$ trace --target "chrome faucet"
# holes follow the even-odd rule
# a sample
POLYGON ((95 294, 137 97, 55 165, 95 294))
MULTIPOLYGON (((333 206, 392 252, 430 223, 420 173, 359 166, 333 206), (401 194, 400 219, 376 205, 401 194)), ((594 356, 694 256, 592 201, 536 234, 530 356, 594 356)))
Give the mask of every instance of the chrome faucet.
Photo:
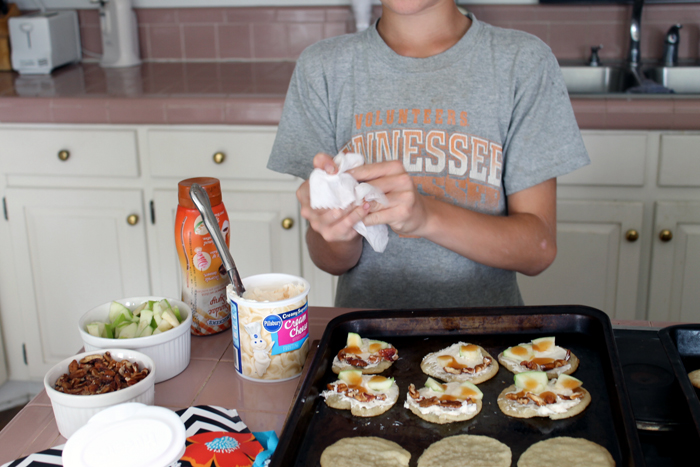
POLYGON ((662 62, 663 60, 663 66, 668 67, 676 66, 678 63, 678 51, 680 39, 680 30, 682 27, 681 23, 671 26, 666 35, 664 51, 662 62))
POLYGON ((644 0, 634 0, 632 11, 632 16, 630 24, 630 45, 628 57, 628 65, 630 69, 634 70, 638 69, 641 61, 640 46, 641 19, 644 0))

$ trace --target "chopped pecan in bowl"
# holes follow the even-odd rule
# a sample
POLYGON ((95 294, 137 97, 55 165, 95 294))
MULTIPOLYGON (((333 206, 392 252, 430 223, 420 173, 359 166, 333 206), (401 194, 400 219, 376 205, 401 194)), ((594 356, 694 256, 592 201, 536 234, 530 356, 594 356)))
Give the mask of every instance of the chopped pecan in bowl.
POLYGON ((139 369, 138 363, 126 360, 118 361, 114 360, 108 351, 102 354, 87 355, 78 361, 74 360, 69 364, 68 372, 59 377, 53 386, 56 390, 67 394, 82 395, 88 395, 103 394, 120 390, 134 385, 148 376, 149 372, 148 368, 139 369))

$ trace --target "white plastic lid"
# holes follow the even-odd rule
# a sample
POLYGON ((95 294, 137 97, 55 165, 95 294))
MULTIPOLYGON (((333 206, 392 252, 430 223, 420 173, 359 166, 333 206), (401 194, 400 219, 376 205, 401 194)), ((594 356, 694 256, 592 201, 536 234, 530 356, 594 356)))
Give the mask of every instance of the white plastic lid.
POLYGON ((104 410, 93 416, 88 423, 72 435, 65 445, 62 455, 63 467, 122 467, 126 465, 133 467, 166 467, 178 461, 185 451, 186 429, 179 416, 169 409, 137 403, 122 403, 104 410))

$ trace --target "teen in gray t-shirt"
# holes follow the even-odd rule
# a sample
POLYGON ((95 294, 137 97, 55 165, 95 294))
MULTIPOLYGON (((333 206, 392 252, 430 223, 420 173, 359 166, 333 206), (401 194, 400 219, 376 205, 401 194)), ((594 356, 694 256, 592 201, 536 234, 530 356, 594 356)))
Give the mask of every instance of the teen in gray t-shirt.
MULTIPOLYGON (((305 50, 296 64, 268 168, 307 179, 312 169, 315 153, 360 152, 368 163, 399 159, 421 193, 474 211, 499 216, 507 215, 507 196, 572 171, 589 163, 557 61, 548 47, 533 35, 483 24, 470 14, 472 26, 452 48, 428 58, 411 58, 397 54, 384 42, 375 25, 362 33, 337 37, 319 42, 305 50)), ((376 253, 365 241, 359 262, 339 278, 335 306, 373 308, 411 308, 522 305, 515 272, 483 265, 423 238, 400 236, 389 229, 389 243, 384 253, 376 253)))

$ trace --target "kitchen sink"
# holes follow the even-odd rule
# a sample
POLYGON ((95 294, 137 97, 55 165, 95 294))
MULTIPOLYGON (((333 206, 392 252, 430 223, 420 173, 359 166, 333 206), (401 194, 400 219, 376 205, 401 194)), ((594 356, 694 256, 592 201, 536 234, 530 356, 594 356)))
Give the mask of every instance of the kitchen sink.
POLYGON ((625 91, 631 84, 629 73, 624 68, 613 66, 564 65, 560 65, 567 89, 570 94, 620 93, 625 91))
POLYGON ((651 79, 664 86, 671 89, 680 94, 696 93, 700 93, 700 66, 673 66, 671 67, 657 67, 647 70, 645 74, 651 79))

